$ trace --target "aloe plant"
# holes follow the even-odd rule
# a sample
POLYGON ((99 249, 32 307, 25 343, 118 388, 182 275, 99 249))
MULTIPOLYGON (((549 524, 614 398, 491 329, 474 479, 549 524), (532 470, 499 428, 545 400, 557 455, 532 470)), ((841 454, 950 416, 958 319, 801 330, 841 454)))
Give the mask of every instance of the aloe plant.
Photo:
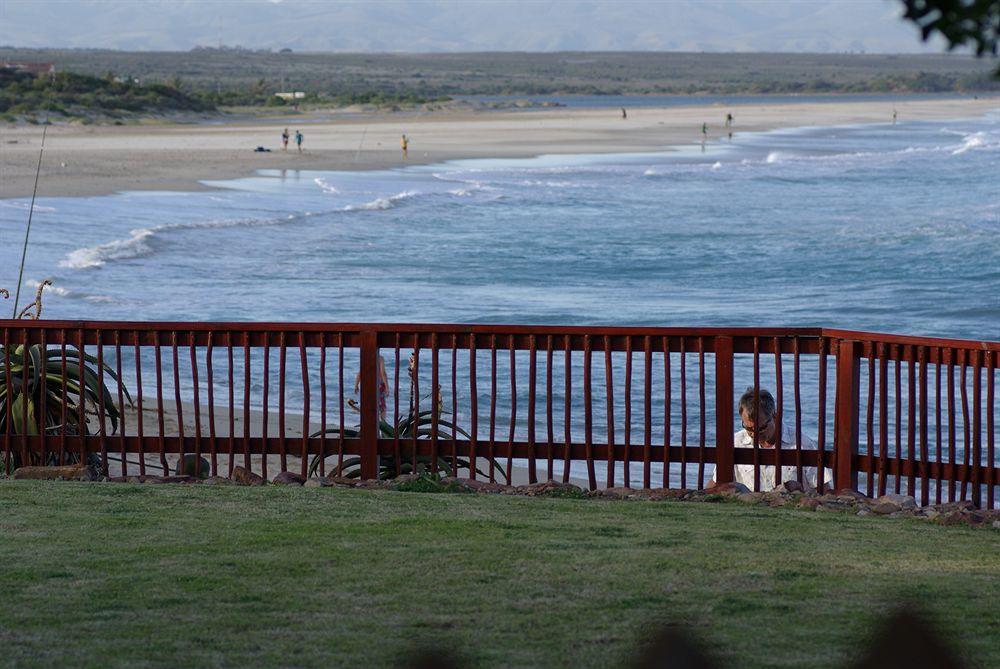
MULTIPOLYGON (((0 434, 29 435, 54 434, 89 435, 88 416, 100 421, 99 408, 103 405, 105 425, 110 425, 112 435, 118 432, 122 410, 108 386, 100 378, 97 358, 73 348, 44 348, 38 344, 27 346, 22 344, 0 347, 0 434), (81 404, 84 412, 81 421, 81 404)), ((12 453, 11 462, 0 463, 7 472, 18 465, 38 462, 38 456, 29 452, 12 453)), ((112 368, 103 363, 103 372, 115 384, 122 383, 112 368)), ((131 397, 125 387, 121 385, 124 397, 131 403, 131 397)))
MULTIPOLYGON (((380 457, 378 478, 383 480, 394 478, 397 474, 428 473, 435 469, 447 476, 458 474, 452 465, 457 465, 457 469, 471 470, 471 464, 467 459, 457 458, 453 461, 450 455, 445 452, 438 453, 436 460, 430 456, 417 456, 415 469, 412 447, 412 441, 415 434, 418 439, 430 439, 433 429, 433 410, 418 413, 415 419, 413 413, 401 418, 395 425, 382 418, 379 422, 379 437, 387 439, 400 439, 400 460, 398 470, 395 454, 380 457)), ((342 465, 334 466, 329 475, 350 478, 359 478, 361 471, 361 457, 353 456, 344 458, 342 465)), ((458 435, 471 438, 467 432, 450 421, 442 419, 439 415, 451 415, 446 412, 439 412, 437 423, 439 440, 446 442, 458 435)), ((316 454, 310 462, 309 476, 316 475, 322 457, 316 454)), ((360 426, 350 428, 344 428, 343 433, 344 438, 359 438, 360 426)), ((329 428, 324 433, 335 438, 340 436, 340 428, 329 428)), ((314 438, 322 435, 325 431, 321 430, 309 435, 314 438)), ((504 470, 494 461, 498 470, 505 476, 504 470)), ((477 469, 477 473, 487 476, 483 471, 477 469)), ((442 451, 447 447, 444 443, 442 451)))

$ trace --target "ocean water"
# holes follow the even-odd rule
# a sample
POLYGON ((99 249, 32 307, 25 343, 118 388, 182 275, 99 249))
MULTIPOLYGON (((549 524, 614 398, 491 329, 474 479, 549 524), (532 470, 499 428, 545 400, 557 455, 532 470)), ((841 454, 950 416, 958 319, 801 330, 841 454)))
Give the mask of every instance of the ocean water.
MULTIPOLYGON (((55 283, 45 300, 45 317, 66 319, 355 321, 714 326, 824 326, 946 337, 1000 339, 1000 113, 986 117, 951 121, 806 128, 734 136, 734 140, 661 149, 647 154, 546 156, 520 160, 471 160, 370 172, 263 171, 253 177, 211 184, 218 190, 195 192, 131 192, 91 198, 40 198, 37 203, 22 296, 44 277, 55 283)), ((0 285, 14 289, 28 200, 0 200, 0 285)))
MULTIPOLYGON (((545 156, 519 160, 471 160, 370 172, 263 171, 250 178, 211 183, 217 190, 194 192, 131 192, 92 198, 41 198, 36 206, 23 298, 45 277, 55 282, 45 299, 45 318, 104 320, 204 320, 586 324, 681 326, 827 326, 894 333, 1000 340, 1000 113, 980 118, 934 122, 803 128, 736 136, 730 141, 667 147, 645 154, 545 156)), ((516 422, 515 438, 526 439, 527 353, 518 352, 515 402, 506 351, 498 365, 498 439, 506 440, 508 422, 516 422)), ((14 287, 29 200, 0 200, 0 286, 14 287)), ((705 443, 714 444, 715 409, 697 407, 698 355, 686 361, 688 384, 687 444, 699 444, 701 418, 706 422, 705 443)), ((818 416, 818 360, 802 360, 803 432, 815 438, 822 428, 818 416)), ((251 407, 276 410, 277 397, 262 399, 263 355, 254 351, 251 407)), ((618 440, 622 438, 624 354, 614 354, 618 440)), ((673 443, 678 443, 680 360, 673 354, 673 443)), ((485 440, 489 401, 488 376, 478 389, 480 438, 485 440)), ((637 375, 633 391, 632 440, 641 436, 641 385, 637 375)), ((579 388, 574 388, 571 431, 581 441, 583 413, 579 388)), ((737 356, 737 391, 753 380, 750 356, 737 356)), ((303 411, 303 389, 290 378, 286 410, 303 411)), ((457 396, 458 424, 470 425, 468 391, 457 396)), ((604 440, 605 411, 596 400, 594 440, 604 440)), ((772 359, 762 362, 761 385, 776 387, 772 359)), ((144 393, 152 398, 151 351, 145 350, 144 393)), ((357 368, 356 351, 345 358, 345 384, 350 385, 357 368)), ((665 380, 656 378, 651 389, 654 406, 662 406, 665 380)), ((193 378, 182 369, 180 396, 191 401, 193 378)), ((595 356, 594 388, 604 387, 604 362, 595 356)), ((786 387, 786 424, 794 425, 790 389, 786 387)), ((468 368, 459 364, 458 388, 468 389, 468 368)), ((421 388, 432 387, 426 359, 421 367, 421 388)), ((581 353, 572 360, 575 384, 582 378, 581 353)), ((825 419, 828 449, 832 442, 832 406, 825 419)), ((270 359, 271 388, 277 387, 277 359, 270 359)), ((653 426, 653 443, 662 443, 663 423, 653 426)), ((400 402, 404 414, 408 400, 404 371, 400 402)), ((480 351, 479 369, 489 370, 489 352, 480 351)), ((557 380, 553 400, 558 408, 565 400, 557 380)), ((584 463, 573 463, 572 475, 586 477, 584 463)), ((291 350, 288 369, 299 369, 297 351, 291 350)), ((707 397, 714 392, 708 355, 707 397)), ((216 369, 225 369, 224 354, 217 349, 216 369)), ((226 397, 224 381, 216 382, 216 397, 226 397)), ((673 485, 681 485, 677 466, 669 473, 673 485)), ((785 358, 783 376, 792 379, 791 361, 785 358)), ((163 396, 173 397, 169 372, 163 396)), ((651 475, 658 481, 663 469, 654 463, 651 475)), ((125 368, 135 364, 126 350, 125 368)), ((310 387, 320 385, 313 369, 310 387)))

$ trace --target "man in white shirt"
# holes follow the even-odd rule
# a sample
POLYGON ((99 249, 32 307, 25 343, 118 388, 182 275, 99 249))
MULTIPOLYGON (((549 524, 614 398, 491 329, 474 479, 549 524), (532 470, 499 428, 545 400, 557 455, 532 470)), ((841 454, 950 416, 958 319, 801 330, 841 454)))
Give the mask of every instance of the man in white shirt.
MULTIPOLYGON (((743 428, 734 434, 734 447, 753 449, 754 433, 757 432, 758 446, 763 449, 773 449, 780 445, 781 450, 795 451, 796 447, 795 431, 782 424, 776 414, 775 400, 768 390, 760 389, 757 409, 759 428, 754 422, 754 387, 748 387, 738 403, 743 428)), ((754 487, 754 466, 750 464, 734 464, 734 481, 745 485, 752 491, 767 492, 775 487, 774 467, 760 465, 760 488, 754 487)), ((810 462, 815 463, 817 444, 803 433, 800 444, 803 451, 809 450, 814 452, 803 456, 803 486, 808 489, 817 487, 816 467, 804 466, 810 462)), ((797 480, 797 470, 795 466, 781 466, 781 481, 797 480)), ((833 476, 831 468, 824 468, 824 490, 833 490, 833 476)), ((717 484, 714 472, 709 488, 717 484)))

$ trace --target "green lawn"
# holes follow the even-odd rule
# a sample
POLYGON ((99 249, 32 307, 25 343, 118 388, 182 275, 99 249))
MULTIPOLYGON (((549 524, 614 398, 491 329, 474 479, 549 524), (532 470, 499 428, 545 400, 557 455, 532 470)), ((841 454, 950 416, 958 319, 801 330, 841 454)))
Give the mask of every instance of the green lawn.
POLYGON ((622 667, 651 628, 668 622, 692 628, 726 667, 843 667, 892 604, 904 598, 922 603, 954 645, 981 667, 1000 666, 1000 622, 996 601, 1000 579, 1000 531, 936 526, 923 521, 751 507, 733 503, 626 502, 276 487, 246 488, 0 481, 0 666, 394 666, 405 652, 430 644, 454 650, 472 667, 622 667))

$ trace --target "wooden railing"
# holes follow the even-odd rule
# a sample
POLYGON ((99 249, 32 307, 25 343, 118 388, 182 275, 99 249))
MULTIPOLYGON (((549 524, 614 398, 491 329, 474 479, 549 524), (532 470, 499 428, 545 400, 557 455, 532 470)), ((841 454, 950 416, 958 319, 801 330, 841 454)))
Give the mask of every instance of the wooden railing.
MULTIPOLYGON (((189 454, 198 473, 204 456, 212 475, 227 474, 238 464, 268 477, 279 471, 385 476, 420 468, 500 481, 576 480, 586 487, 614 486, 699 488, 733 480, 734 465, 753 465, 754 483, 764 489, 786 477, 776 463, 793 468, 797 479, 832 468, 835 489, 852 488, 869 495, 903 491, 926 503, 965 499, 990 508, 997 506, 996 377, 1000 343, 886 335, 818 328, 645 328, 410 324, 155 323, 40 321, 0 321, 0 370, 0 393, 15 399, 25 387, 32 402, 5 401, 0 407, 2 449, 5 465, 98 458, 110 476, 168 471, 189 454), (796 438, 776 448, 734 448, 735 404, 744 387, 769 388, 775 395, 779 419, 796 438), (110 393, 81 402, 73 384, 46 384, 46 375, 71 376, 75 368, 108 388, 110 393), (34 346, 37 359, 19 367, 21 345, 34 346), (77 349, 94 358, 88 363, 72 356, 77 349), (406 429, 411 416, 420 416, 419 429, 406 429)), ((821 491, 830 484, 816 476, 821 491)))

